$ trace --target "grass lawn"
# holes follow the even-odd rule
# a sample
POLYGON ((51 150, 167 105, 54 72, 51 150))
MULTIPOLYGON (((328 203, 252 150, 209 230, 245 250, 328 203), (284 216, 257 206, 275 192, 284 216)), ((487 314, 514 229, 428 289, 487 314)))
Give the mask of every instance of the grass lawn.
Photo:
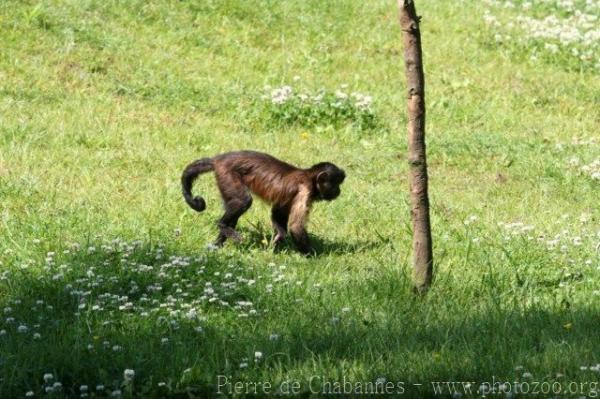
MULTIPOLYGON (((408 197, 404 68, 396 5, 391 1, 143 0, 4 0, 0 8, 0 397, 165 397, 262 396, 266 393, 307 397, 343 393, 384 393, 403 397, 451 396, 454 387, 434 382, 466 382, 455 389, 469 397, 490 388, 486 383, 510 381, 513 396, 528 393, 591 396, 600 395, 600 68, 547 53, 539 42, 514 43, 498 34, 485 22, 486 2, 418 1, 424 46, 428 116, 427 132, 436 279, 427 297, 415 297, 411 284, 411 230, 408 197), (272 252, 269 207, 257 200, 238 225, 245 241, 212 252, 206 248, 217 236, 216 221, 223 212, 213 177, 202 175, 193 189, 205 197, 209 208, 201 215, 191 210, 181 197, 180 172, 191 160, 239 149, 264 151, 303 167, 327 160, 342 166, 348 173, 339 200, 314 206, 309 230, 319 256, 307 259, 297 254, 289 241, 282 252, 272 252), (359 124, 356 114, 291 120, 269 100, 269 90, 290 84, 296 93, 358 92, 371 96, 373 123, 359 124)), ((497 7, 490 10, 505 21, 517 16, 519 9, 497 7)), ((540 15, 551 5, 533 6, 540 15)))

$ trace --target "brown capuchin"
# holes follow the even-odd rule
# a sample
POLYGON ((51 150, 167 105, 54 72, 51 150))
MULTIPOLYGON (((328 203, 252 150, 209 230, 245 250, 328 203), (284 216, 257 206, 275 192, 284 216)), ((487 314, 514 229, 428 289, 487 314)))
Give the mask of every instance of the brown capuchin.
POLYGON ((193 182, 202 173, 213 171, 224 203, 225 213, 218 222, 219 234, 214 246, 222 246, 228 237, 239 242, 241 236, 235 229, 238 220, 250 207, 252 203, 251 192, 272 204, 271 218, 275 234, 272 241, 276 245, 285 238, 288 228, 296 246, 301 253, 310 255, 313 251, 306 230, 306 225, 311 205, 314 201, 325 200, 330 201, 336 199, 340 193, 340 186, 345 178, 345 172, 332 163, 326 162, 318 163, 307 169, 298 168, 264 153, 249 151, 238 151, 221 154, 211 158, 204 158, 194 161, 185 168, 182 175, 182 184, 183 196, 190 207, 199 212, 206 208, 206 203, 201 196, 194 197, 191 191, 193 182))

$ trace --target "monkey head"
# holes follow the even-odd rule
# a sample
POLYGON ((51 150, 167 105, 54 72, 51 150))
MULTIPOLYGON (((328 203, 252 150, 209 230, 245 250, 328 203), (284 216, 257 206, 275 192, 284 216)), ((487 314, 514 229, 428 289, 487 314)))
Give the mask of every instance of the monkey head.
POLYGON ((345 178, 345 172, 332 163, 327 162, 323 162, 312 166, 312 169, 315 173, 314 185, 315 189, 315 199, 320 200, 325 200, 330 201, 336 199, 340 194, 340 186, 343 182, 345 178))

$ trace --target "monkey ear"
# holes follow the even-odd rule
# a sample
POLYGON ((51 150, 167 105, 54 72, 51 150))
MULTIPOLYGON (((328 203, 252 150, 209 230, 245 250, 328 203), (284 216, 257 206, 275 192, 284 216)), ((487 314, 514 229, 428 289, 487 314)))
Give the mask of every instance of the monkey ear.
POLYGON ((321 172, 317 175, 316 180, 318 181, 316 182, 321 184, 329 180, 329 174, 326 172, 321 172))

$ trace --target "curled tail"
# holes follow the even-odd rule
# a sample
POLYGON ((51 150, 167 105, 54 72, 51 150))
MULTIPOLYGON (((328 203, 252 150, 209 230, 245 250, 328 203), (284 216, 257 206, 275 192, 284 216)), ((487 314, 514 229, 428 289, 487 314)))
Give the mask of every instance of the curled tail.
POLYGON ((200 196, 194 197, 191 191, 193 182, 200 174, 205 173, 214 169, 212 159, 210 158, 204 158, 195 161, 188 165, 183 171, 181 179, 183 196, 188 205, 193 209, 201 213, 206 207, 205 200, 200 196))

